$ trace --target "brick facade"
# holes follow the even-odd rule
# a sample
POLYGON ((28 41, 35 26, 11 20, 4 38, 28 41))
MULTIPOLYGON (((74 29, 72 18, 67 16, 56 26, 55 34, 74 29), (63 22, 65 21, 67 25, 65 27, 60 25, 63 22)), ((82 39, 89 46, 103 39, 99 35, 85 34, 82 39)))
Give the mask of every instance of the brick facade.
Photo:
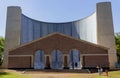
POLYGON ((106 67, 109 67, 108 56, 108 49, 104 47, 88 42, 81 40, 75 39, 69 36, 64 35, 59 33, 54 33, 39 39, 26 44, 24 44, 20 46, 16 47, 16 48, 9 51, 9 56, 13 56, 11 57, 9 57, 9 68, 27 68, 31 67, 31 69, 33 65, 31 65, 31 61, 35 59, 34 58, 32 59, 29 57, 19 57, 23 55, 25 56, 30 55, 34 57, 35 52, 38 50, 43 50, 46 56, 47 55, 51 55, 51 52, 54 50, 59 49, 62 53, 63 54, 69 54, 69 52, 71 49, 75 49, 79 50, 79 51, 83 58, 83 67, 89 67, 87 66, 94 67, 97 65, 95 64, 99 64, 106 67), (95 54, 98 54, 98 56, 95 56, 95 54), (18 57, 13 57, 15 56, 20 56, 18 57))
POLYGON ((31 57, 9 57, 9 60, 8 65, 9 63, 9 68, 31 68, 31 57))

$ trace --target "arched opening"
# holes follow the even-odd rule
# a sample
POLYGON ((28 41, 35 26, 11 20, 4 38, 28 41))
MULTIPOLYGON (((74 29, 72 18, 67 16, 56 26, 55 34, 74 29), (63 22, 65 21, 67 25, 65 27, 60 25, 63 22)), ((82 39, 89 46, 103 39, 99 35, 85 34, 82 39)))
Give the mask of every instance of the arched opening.
POLYGON ((60 50, 54 50, 52 53, 52 61, 51 68, 54 69, 62 69, 62 62, 63 64, 62 58, 62 54, 60 50))
POLYGON ((34 59, 34 69, 44 69, 45 68, 44 57, 44 51, 43 50, 39 50, 35 52, 34 59))
POLYGON ((71 51, 70 49, 69 58, 69 68, 72 69, 80 69, 80 52, 76 49, 72 49, 71 51))

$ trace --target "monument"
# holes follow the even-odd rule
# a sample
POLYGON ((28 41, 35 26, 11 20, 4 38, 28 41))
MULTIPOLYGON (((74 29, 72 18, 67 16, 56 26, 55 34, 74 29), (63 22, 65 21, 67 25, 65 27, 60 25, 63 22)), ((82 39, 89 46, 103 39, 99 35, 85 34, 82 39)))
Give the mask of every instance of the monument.
POLYGON ((100 2, 102 3, 97 3, 96 8, 96 12, 86 18, 75 21, 59 23, 53 23, 40 21, 32 19, 28 17, 23 14, 21 8, 17 6, 12 6, 8 7, 7 12, 6 32, 5 39, 5 44, 4 59, 2 67, 5 68, 26 68, 43 69, 47 68, 54 69, 62 69, 66 68, 70 69, 77 68, 75 69, 90 68, 94 68, 98 65, 99 65, 103 67, 107 67, 114 68, 114 65, 117 61, 115 45, 114 33, 112 16, 111 3, 109 2, 100 2))

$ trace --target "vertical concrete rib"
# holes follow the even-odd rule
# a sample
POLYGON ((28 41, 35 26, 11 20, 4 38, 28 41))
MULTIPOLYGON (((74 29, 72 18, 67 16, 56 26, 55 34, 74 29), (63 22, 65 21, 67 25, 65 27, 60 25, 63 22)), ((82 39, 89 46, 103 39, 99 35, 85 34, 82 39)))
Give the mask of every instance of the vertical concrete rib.
POLYGON ((11 6, 7 8, 7 18, 6 27, 5 42, 5 46, 4 57, 4 61, 2 67, 3 68, 8 68, 8 51, 13 48, 19 45, 20 45, 20 41, 21 27, 21 11, 20 7, 12 6, 11 6))
POLYGON ((113 23, 112 16, 111 3, 109 2, 100 2, 102 3, 97 3, 97 8, 96 6, 97 10, 96 12, 97 14, 97 42, 98 44, 109 48, 108 55, 109 53, 109 59, 110 67, 113 68, 116 61, 117 61, 116 56, 115 42, 114 35, 113 23))

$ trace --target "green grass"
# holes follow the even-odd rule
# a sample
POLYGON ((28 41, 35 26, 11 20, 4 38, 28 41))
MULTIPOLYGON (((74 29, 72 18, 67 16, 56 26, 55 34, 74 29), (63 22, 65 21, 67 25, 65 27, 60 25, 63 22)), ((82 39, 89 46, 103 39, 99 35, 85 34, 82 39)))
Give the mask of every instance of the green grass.
MULTIPOLYGON (((0 78, 23 78, 27 77, 27 75, 16 74, 12 73, 3 72, 1 73, 0 71, 0 78)), ((28 77, 28 78, 29 78, 30 77, 28 77)))
POLYGON ((108 76, 109 77, 105 76, 105 72, 103 75, 99 76, 96 74, 92 77, 94 78, 120 78, 120 71, 110 71, 108 75, 108 76))

